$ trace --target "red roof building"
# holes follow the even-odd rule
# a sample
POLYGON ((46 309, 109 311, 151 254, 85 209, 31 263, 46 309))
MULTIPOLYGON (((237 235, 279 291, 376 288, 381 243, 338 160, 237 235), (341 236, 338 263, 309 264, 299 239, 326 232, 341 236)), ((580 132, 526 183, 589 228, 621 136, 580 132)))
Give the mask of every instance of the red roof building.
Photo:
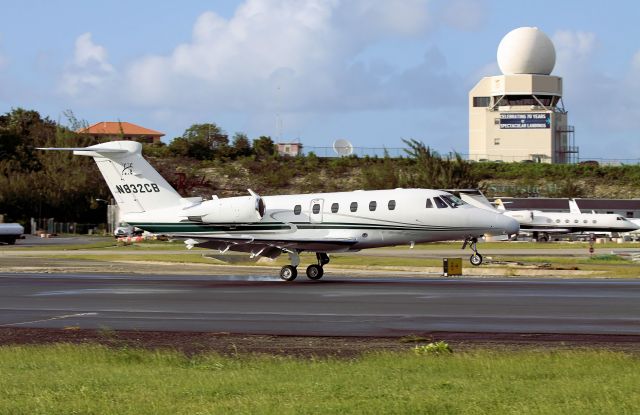
POLYGON ((126 140, 137 141, 143 143, 159 143, 164 133, 149 129, 127 122, 98 122, 86 128, 78 130, 76 133, 90 135, 99 141, 126 140))

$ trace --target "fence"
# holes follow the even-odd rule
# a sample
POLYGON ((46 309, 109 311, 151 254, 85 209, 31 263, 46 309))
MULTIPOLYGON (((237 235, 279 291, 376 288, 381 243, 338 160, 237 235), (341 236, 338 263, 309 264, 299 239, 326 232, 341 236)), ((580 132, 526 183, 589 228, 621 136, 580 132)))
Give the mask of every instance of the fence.
POLYGON ((58 222, 53 218, 39 218, 37 219, 31 218, 29 226, 31 228, 26 230, 26 232, 35 235, 42 233, 49 234, 77 234, 102 233, 105 229, 103 224, 92 224, 72 222, 58 222))
MULTIPOLYGON (((352 155, 360 157, 384 157, 386 153, 391 158, 407 157, 407 148, 388 147, 353 147, 352 155)), ((635 165, 640 164, 640 158, 616 158, 586 157, 580 157, 575 160, 576 163, 587 161, 596 161, 599 165, 606 166, 635 165)), ((303 153, 307 155, 312 152, 319 157, 327 158, 332 157, 338 157, 337 153, 334 151, 333 147, 328 146, 324 147, 320 146, 303 146, 303 153)), ((506 156, 492 155, 493 158, 500 158, 504 162, 521 162, 524 160, 530 160, 526 157, 518 157, 511 155, 506 156)), ((453 157, 456 153, 452 151, 437 152, 444 157, 453 157)), ((471 155, 467 153, 458 153, 465 159, 469 160, 471 155)), ((474 153, 473 158, 484 158, 474 153)))

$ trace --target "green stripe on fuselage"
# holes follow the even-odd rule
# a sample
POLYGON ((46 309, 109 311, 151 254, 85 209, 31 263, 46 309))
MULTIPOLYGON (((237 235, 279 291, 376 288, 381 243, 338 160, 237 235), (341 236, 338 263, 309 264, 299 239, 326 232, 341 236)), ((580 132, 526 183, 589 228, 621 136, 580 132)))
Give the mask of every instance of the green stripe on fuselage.
POLYGON ((219 232, 230 233, 245 232, 268 231, 280 231, 291 230, 294 226, 299 229, 337 230, 348 229, 383 230, 408 231, 429 231, 433 232, 454 231, 477 231, 479 228, 464 227, 430 226, 400 225, 395 225, 352 223, 310 223, 306 222, 302 223, 266 223, 244 224, 209 224, 180 222, 174 223, 157 223, 129 222, 130 225, 155 233, 204 233, 219 232))

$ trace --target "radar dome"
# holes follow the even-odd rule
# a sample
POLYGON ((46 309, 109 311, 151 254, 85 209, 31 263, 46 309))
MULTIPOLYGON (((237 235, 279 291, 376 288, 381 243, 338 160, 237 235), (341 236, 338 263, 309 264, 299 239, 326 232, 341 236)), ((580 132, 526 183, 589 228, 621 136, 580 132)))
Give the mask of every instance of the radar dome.
POLYGON ((504 75, 521 74, 536 74, 549 75, 552 71, 554 67, 556 57, 554 45, 547 35, 541 31, 536 27, 520 27, 509 32, 501 41, 498 47, 497 54, 497 58, 500 69, 504 75))

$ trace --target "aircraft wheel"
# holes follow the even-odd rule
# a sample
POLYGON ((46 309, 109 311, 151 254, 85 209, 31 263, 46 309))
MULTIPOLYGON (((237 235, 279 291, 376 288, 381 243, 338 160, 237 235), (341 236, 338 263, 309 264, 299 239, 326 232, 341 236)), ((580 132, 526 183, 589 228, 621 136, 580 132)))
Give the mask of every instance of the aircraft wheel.
POLYGON ((470 256, 470 263, 475 266, 478 266, 482 264, 483 259, 482 255, 478 253, 474 253, 474 254, 470 256))
POLYGON ((318 280, 322 277, 324 272, 322 267, 318 265, 314 264, 307 266, 306 273, 307 277, 312 280, 318 280))
POLYGON ((286 281, 294 281, 297 276, 297 268, 291 265, 287 265, 283 267, 282 267, 280 271, 280 278, 286 281))

